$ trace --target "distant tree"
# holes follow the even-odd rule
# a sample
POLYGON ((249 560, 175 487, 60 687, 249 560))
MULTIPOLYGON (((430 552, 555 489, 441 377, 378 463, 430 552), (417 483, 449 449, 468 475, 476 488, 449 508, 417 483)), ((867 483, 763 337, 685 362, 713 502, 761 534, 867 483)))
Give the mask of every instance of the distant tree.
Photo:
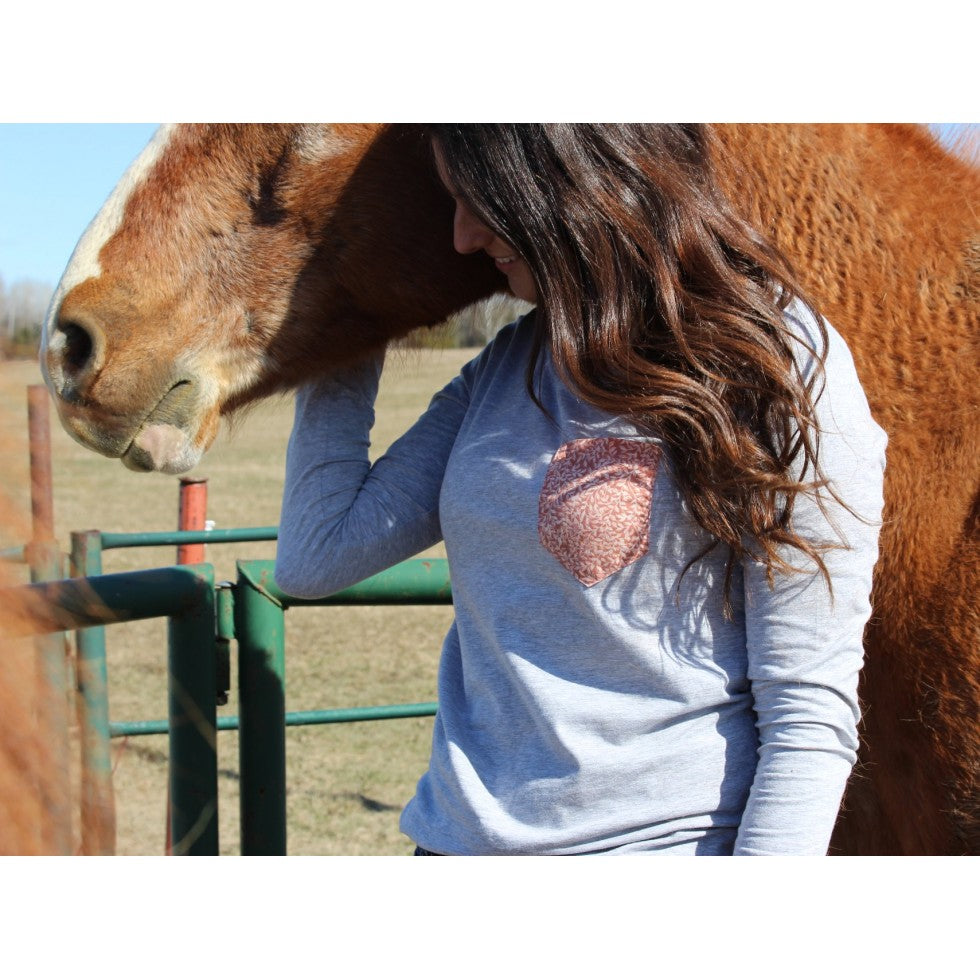
POLYGON ((0 349, 4 357, 31 357, 36 355, 42 326, 53 292, 51 284, 34 279, 25 278, 15 281, 7 289, 0 278, 0 349))
POLYGON ((402 346, 413 348, 435 348, 480 347, 485 346, 503 326, 513 321, 530 308, 529 304, 510 296, 500 294, 478 302, 452 315, 442 324, 436 327, 416 330, 401 341, 402 346))
POLYGON ((454 327, 457 347, 481 347, 488 343, 502 327, 512 322, 531 308, 530 304, 510 296, 499 294, 464 309, 449 320, 454 327))

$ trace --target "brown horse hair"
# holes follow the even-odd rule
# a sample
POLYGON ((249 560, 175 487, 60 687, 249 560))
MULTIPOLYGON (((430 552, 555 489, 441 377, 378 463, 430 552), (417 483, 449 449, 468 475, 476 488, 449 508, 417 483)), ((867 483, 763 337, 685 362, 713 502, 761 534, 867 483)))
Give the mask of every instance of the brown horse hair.
POLYGON ((528 390, 538 406, 532 379, 545 344, 563 380, 584 400, 663 440, 692 518, 713 538, 698 559, 721 544, 729 548, 724 593, 728 613, 734 563, 746 559, 763 563, 771 585, 774 573, 800 570, 786 555, 793 548, 810 558, 831 586, 821 553, 842 543, 812 541, 793 531, 793 511, 797 495, 831 491, 820 473, 814 404, 822 387, 827 331, 784 255, 739 216, 715 183, 710 129, 701 125, 503 124, 439 124, 427 128, 457 195, 529 264, 538 290, 535 354, 528 369, 528 390), (811 311, 820 332, 818 350, 792 333, 783 314, 794 297, 811 311), (802 346, 813 367, 805 370, 792 352, 802 346))

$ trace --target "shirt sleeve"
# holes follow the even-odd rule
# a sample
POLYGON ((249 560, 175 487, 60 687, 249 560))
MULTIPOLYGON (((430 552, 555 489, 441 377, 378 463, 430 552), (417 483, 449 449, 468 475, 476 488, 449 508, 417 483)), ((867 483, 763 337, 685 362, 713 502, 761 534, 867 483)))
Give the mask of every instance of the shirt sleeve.
POLYGON ((442 538, 438 513, 439 496, 446 464, 468 403, 468 385, 461 375, 434 396, 424 415, 372 466, 369 460, 370 433, 382 364, 381 357, 335 376, 308 384, 297 391, 293 427, 288 445, 275 574, 278 587, 299 598, 318 598, 334 593, 432 546, 442 538))
POLYGON ((823 392, 817 402, 820 466, 852 513, 823 493, 824 511, 812 497, 798 497, 794 510, 794 529, 812 541, 846 541, 846 547, 823 553, 832 586, 832 595, 822 574, 796 550, 785 556, 804 571, 778 576, 772 589, 759 563, 744 562, 746 635, 749 671, 759 736, 758 765, 733 852, 742 855, 814 855, 826 853, 846 783, 857 756, 859 711, 857 689, 863 658, 863 631, 871 611, 870 596, 883 503, 882 492, 886 437, 871 416, 850 355, 841 338, 831 330, 823 392))

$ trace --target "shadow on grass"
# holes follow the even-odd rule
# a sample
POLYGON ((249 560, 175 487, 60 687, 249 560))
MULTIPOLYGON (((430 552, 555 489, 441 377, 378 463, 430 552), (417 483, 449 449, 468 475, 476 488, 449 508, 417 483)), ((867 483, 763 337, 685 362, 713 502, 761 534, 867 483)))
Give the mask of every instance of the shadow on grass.
MULTIPOLYGON (((123 752, 131 752, 142 760, 153 764, 168 765, 168 755, 161 751, 151 748, 130 744, 124 747, 123 752)), ((219 767, 218 772, 219 777, 223 777, 237 782, 241 779, 238 771, 219 767)))
POLYGON ((358 802, 364 810, 372 812, 401 812, 402 805, 392 805, 378 801, 359 793, 341 793, 332 795, 334 799, 352 800, 358 802))

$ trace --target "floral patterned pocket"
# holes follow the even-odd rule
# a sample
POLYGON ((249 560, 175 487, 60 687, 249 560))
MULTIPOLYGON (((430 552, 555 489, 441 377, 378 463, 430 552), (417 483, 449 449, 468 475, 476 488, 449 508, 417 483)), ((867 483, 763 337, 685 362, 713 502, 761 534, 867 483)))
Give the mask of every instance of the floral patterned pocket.
POLYGON ((659 447, 649 442, 615 438, 576 439, 559 447, 548 468, 539 498, 539 537, 544 547, 584 585, 591 586, 643 556, 648 551, 651 502, 661 451, 659 447))

